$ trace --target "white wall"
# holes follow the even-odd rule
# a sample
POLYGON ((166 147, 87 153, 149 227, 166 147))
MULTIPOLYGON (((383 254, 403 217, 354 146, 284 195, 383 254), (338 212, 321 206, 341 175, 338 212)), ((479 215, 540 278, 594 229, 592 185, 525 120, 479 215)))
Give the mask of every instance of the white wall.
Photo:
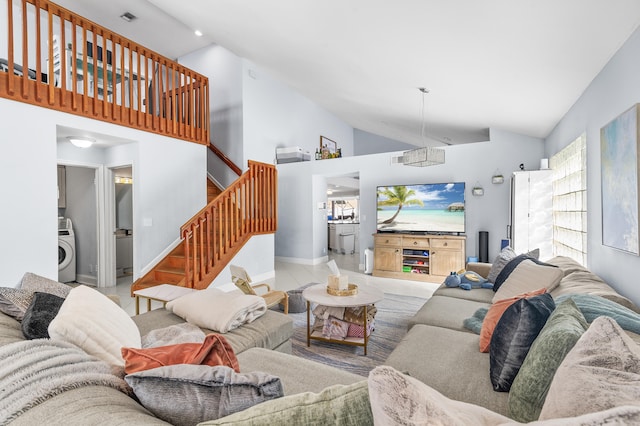
POLYGON ((387 152, 403 151, 416 148, 416 146, 370 133, 359 129, 354 129, 354 155, 363 155, 387 152))
MULTIPOLYGON (((242 59, 219 45, 210 45, 178 59, 180 63, 208 77, 209 81, 210 117, 211 130, 209 139, 219 148, 239 167, 244 170, 247 166, 243 156, 243 113, 242 109, 243 101, 242 74, 243 66, 242 59)), ((234 181, 237 177, 214 153, 208 152, 208 171, 224 188, 234 181)))
POLYGON ((76 161, 62 153, 59 158, 56 147, 56 125, 92 131, 138 142, 133 144, 110 148, 114 152, 104 154, 106 164, 134 164, 134 211, 136 215, 134 256, 135 275, 178 237, 179 227, 206 204, 206 147, 199 145, 33 106, 0 98, 0 113, 3 118, 2 139, 7 142, 0 147, 0 176, 3 200, 8 200, 0 213, 0 221, 6 224, 3 236, 4 243, 0 249, 0 281, 5 285, 14 285, 27 270, 57 280, 57 162, 76 161), (145 218, 152 220, 152 226, 142 226, 145 218))
POLYGON ((490 142, 477 143, 446 147, 446 164, 422 168, 391 164, 390 158, 402 152, 369 155, 300 163, 282 164, 278 166, 279 184, 279 226, 276 236, 276 256, 290 261, 314 264, 324 260, 327 245, 326 212, 318 210, 317 203, 326 200, 326 182, 324 188, 320 182, 327 176, 358 172, 360 177, 360 255, 362 261, 365 248, 373 246, 373 234, 376 230, 376 186, 383 185, 449 182, 466 182, 466 219, 467 255, 478 255, 478 231, 489 231, 489 256, 491 260, 499 252, 501 239, 506 238, 506 230, 509 220, 510 187, 508 179, 513 171, 519 170, 518 165, 524 162, 526 169, 537 169, 544 150, 543 140, 492 129, 490 142), (498 169, 506 177, 504 185, 491 184, 491 178, 498 169), (483 197, 472 197, 470 189, 478 183, 486 190, 483 197), (311 229, 313 237, 309 238, 311 229))
POLYGON ((279 82, 250 62, 245 60, 243 74, 244 150, 244 162, 250 159, 273 164, 275 160, 275 151, 277 147, 286 147, 299 146, 313 154, 320 143, 320 135, 336 141, 344 156, 353 156, 353 128, 346 123, 289 87, 279 82))
POLYGON ((601 173, 600 150, 600 129, 623 112, 640 101, 640 86, 637 79, 640 74, 640 29, 636 31, 613 57, 546 139, 545 156, 551 157, 586 131, 587 142, 588 264, 589 268, 600 276, 622 294, 633 300, 636 304, 640 304, 640 289, 634 276, 640 268, 640 257, 619 251, 602 245, 601 173))

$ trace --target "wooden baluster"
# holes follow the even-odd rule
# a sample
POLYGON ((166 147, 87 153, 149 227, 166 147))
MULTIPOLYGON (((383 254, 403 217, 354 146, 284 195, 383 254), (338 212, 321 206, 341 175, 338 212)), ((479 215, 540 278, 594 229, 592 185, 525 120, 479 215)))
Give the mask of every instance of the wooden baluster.
MULTIPOLYGON (((41 10, 40 2, 39 0, 35 0, 34 4, 36 13, 35 12, 36 20, 35 18, 36 30, 36 58, 38 58, 36 61, 36 78, 41 80, 42 71, 41 62, 42 54, 41 47, 42 43, 40 14, 41 10)), ((40 90, 41 85, 35 84, 35 97, 37 103, 43 103, 43 98, 41 97, 40 90)), ((53 76, 48 76, 49 80, 53 76)))
POLYGON ((23 70, 22 87, 21 94, 23 99, 28 99, 29 95, 28 82, 28 72, 29 68, 28 57, 28 35, 27 28, 28 30, 27 15, 27 2, 23 0, 22 5, 22 48, 23 70))
MULTIPOLYGON (((133 93, 130 86, 129 88, 128 92, 129 106, 128 104, 129 109, 129 124, 131 125, 134 123, 133 118, 133 112, 134 114, 133 105, 133 93)), ((129 42, 128 68, 130 76, 132 68, 133 61, 133 48, 129 42)), ((121 72, 123 73, 122 82, 124 87, 124 72, 125 68, 122 68, 121 72)))
MULTIPOLYGON (((136 76, 137 96, 136 108, 137 110, 137 125, 142 128, 142 122, 143 118, 142 111, 142 105, 141 88, 142 82, 141 78, 142 74, 141 65, 141 54, 139 50, 137 50, 137 66, 135 76, 136 76)), ((131 81, 133 81, 133 77, 134 75, 130 72, 131 81)))
MULTIPOLYGON (((71 24, 72 44, 72 55, 70 63, 68 64, 71 75, 71 88, 70 88, 72 95, 72 107, 73 111, 78 111, 77 98, 78 93, 77 88, 77 30, 75 20, 75 16, 71 14, 70 19, 71 24)), ((66 50, 61 48, 61 58, 64 57, 66 62, 66 50)))
MULTIPOLYGON (((102 42, 102 60, 100 61, 103 71, 103 83, 102 114, 103 118, 107 118, 109 110, 110 94, 115 86, 115 67, 110 67, 108 59, 107 38, 101 30, 102 42), (111 73, 111 79, 109 76, 111 73)), ((98 58, 97 55, 94 59, 94 63, 98 62, 98 58)))
MULTIPOLYGON (((48 75, 53 77, 53 15, 49 4, 47 9, 48 15, 48 56, 49 60, 48 65, 48 75)), ((48 105, 54 105, 55 101, 55 93, 53 85, 48 85, 48 105)), ((28 78, 28 69, 23 68, 23 72, 24 76, 28 78)))
MULTIPOLYGON (((60 55, 60 104, 65 111, 67 104, 67 57, 66 53, 67 51, 66 26, 66 20, 61 11, 57 10, 60 21, 60 44, 58 47, 58 51, 60 55)), ((48 59, 52 62, 55 62, 55 58, 48 59)), ((49 74, 51 78, 55 77, 54 74, 49 74)), ((54 87, 53 84, 49 84, 49 87, 54 87)))
POLYGON ((88 89, 89 91, 88 82, 88 56, 87 45, 88 37, 86 25, 82 24, 83 33, 82 44, 82 56, 83 78, 83 95, 82 93, 83 101, 83 109, 85 113, 88 113, 88 89))

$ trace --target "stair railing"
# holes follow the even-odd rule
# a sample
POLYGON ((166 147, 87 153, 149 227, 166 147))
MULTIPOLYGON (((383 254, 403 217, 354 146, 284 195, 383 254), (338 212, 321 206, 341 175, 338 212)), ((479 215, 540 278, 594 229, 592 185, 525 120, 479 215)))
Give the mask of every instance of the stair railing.
POLYGON ((273 233, 277 230, 277 171, 274 165, 249 161, 249 169, 215 199, 181 227, 181 236, 185 245, 185 287, 200 289, 206 288, 217 275, 248 240, 253 235, 273 233))

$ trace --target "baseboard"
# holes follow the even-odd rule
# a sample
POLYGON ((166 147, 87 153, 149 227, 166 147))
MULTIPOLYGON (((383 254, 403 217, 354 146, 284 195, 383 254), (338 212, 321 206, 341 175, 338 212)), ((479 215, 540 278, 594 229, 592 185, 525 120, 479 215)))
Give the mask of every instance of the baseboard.
POLYGON ((140 277, 142 277, 152 270, 158 263, 162 260, 174 249, 181 243, 182 239, 177 239, 160 253, 160 254, 144 267, 142 268, 140 277))
POLYGON ((325 255, 319 258, 311 259, 299 258, 287 257, 275 256, 275 260, 280 262, 297 264, 308 265, 315 265, 325 263, 329 261, 328 256, 325 255))
POLYGON ((216 185, 219 189, 224 190, 225 188, 225 186, 221 184, 208 172, 207 173, 208 179, 216 185))
POLYGON ((95 287, 97 287, 97 278, 96 276, 80 274, 76 274, 76 282, 87 285, 95 287))

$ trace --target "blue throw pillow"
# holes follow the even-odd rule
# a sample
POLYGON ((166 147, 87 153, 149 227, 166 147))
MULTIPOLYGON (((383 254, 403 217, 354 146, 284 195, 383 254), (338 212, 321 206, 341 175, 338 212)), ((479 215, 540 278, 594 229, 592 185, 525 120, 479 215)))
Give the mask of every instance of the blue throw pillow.
POLYGON ((490 378, 495 391, 508 392, 532 344, 544 326, 548 318, 555 308, 555 303, 550 294, 546 293, 534 297, 521 299, 512 304, 503 314, 495 328, 491 340, 489 352, 490 356, 490 378))
POLYGON ((640 335, 640 315, 632 310, 613 301, 600 296, 589 294, 571 294, 560 296, 555 300, 558 305, 570 297, 584 316, 587 322, 591 323, 597 318, 601 316, 606 316, 615 320, 622 329, 635 333, 640 335))

